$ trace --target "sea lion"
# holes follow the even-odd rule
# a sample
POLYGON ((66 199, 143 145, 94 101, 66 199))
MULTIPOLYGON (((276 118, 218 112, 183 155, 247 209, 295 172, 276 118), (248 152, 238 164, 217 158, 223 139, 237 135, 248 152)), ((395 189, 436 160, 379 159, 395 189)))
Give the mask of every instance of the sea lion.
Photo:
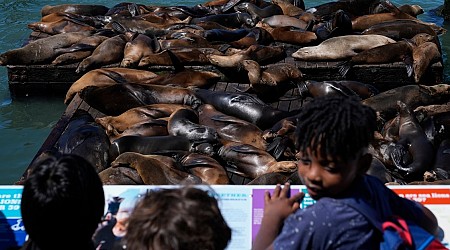
POLYGON ((401 166, 395 165, 398 169, 404 172, 404 176, 407 181, 417 180, 422 177, 425 171, 430 170, 433 165, 435 153, 432 143, 427 138, 427 137, 416 118, 409 107, 404 103, 400 101, 397 101, 400 119, 399 124, 399 141, 396 143, 403 145, 408 148, 409 153, 412 155, 412 163, 405 166, 401 166))
POLYGON ((383 162, 376 157, 372 157, 371 165, 370 166, 366 173, 367 174, 378 178, 382 183, 387 183, 392 182, 395 180, 394 179, 390 174, 383 162))
POLYGON ((247 144, 231 143, 231 142, 223 146, 218 150, 218 154, 223 161, 227 162, 228 165, 237 169, 236 171, 241 173, 241 175, 253 179, 263 174, 273 172, 284 172, 293 173, 297 168, 297 164, 293 161, 276 161, 274 157, 264 150, 259 149, 247 144))
POLYGON ((287 43, 295 45, 304 45, 309 44, 317 40, 317 36, 315 32, 302 30, 300 29, 295 29, 289 26, 283 27, 272 27, 266 23, 260 22, 256 25, 261 25, 261 27, 269 32, 273 39, 275 41, 287 43))
MULTIPOLYGON (((397 62, 404 62, 409 76, 411 76, 413 71, 414 64, 412 63, 413 59, 414 50, 421 50, 417 48, 415 48, 423 43, 433 41, 435 37, 426 33, 419 33, 409 40, 404 40, 375 47, 361 52, 354 56, 349 60, 338 64, 340 67, 339 71, 343 77, 345 76, 350 68, 354 65, 365 64, 381 64, 397 62)), ((427 60, 422 60, 423 63, 426 64, 426 70, 429 62, 424 62, 427 60)), ((440 57, 440 52, 437 56, 440 57)), ((419 55, 415 56, 419 58, 419 55)), ((437 51, 437 45, 436 48, 437 51)), ((423 69, 422 72, 423 75, 423 69)))
POLYGON ((352 21, 348 13, 342 10, 339 10, 333 13, 331 19, 324 22, 317 24, 313 29, 313 30, 317 36, 317 38, 323 41, 332 37, 334 37, 353 34, 352 21))
POLYGON ((295 6, 291 1, 285 0, 272 0, 272 3, 278 6, 282 9, 282 14, 293 17, 302 15, 305 11, 305 7, 303 1, 301 1, 301 6, 295 6))
POLYGON ((92 51, 87 51, 78 51, 65 53, 58 56, 51 62, 51 64, 56 65, 61 65, 74 63, 79 62, 86 58, 92 54, 92 51))
POLYGON ((168 121, 162 119, 149 119, 143 122, 134 124, 130 126, 121 132, 118 131, 111 127, 108 127, 106 130, 111 142, 112 142, 121 137, 126 136, 144 136, 148 137, 153 136, 164 136, 169 134, 167 128, 168 121))
POLYGON ((203 103, 202 102, 194 91, 186 88, 169 86, 132 84, 123 83, 104 87, 90 86, 84 88, 80 93, 80 97, 88 104, 106 115, 119 115, 132 108, 157 103, 167 103, 187 105, 196 108, 203 103))
POLYGON ((120 67, 134 67, 138 65, 140 60, 144 57, 151 54, 155 54, 155 45, 156 41, 148 36, 143 34, 139 34, 135 33, 132 37, 130 41, 126 42, 124 49, 124 53, 123 58, 120 64, 120 67))
POLYGON ((272 27, 284 27, 288 26, 304 30, 306 30, 308 23, 295 17, 293 17, 286 15, 272 15, 274 16, 267 17, 262 19, 261 22, 265 23, 271 26, 272 27))
POLYGON ((202 183, 210 185, 218 185, 229 184, 230 182, 228 175, 223 166, 216 160, 208 155, 196 153, 189 153, 181 158, 180 162, 185 169, 192 174, 199 177, 202 181, 202 183))
POLYGON ((91 31, 86 31, 82 32, 75 32, 59 34, 39 39, 35 41, 31 42, 24 46, 20 48, 14 49, 0 54, 0 65, 4 66, 7 65, 27 65, 36 64, 43 63, 41 64, 47 63, 54 59, 59 54, 55 52, 55 49, 72 46, 71 45, 76 43, 82 39, 91 35, 91 31))
POLYGON ((450 173, 450 163, 449 165, 450 159, 450 139, 445 139, 440 143, 436 151, 435 159, 432 170, 433 169, 437 169, 439 168, 445 170, 449 175, 450 173))
POLYGON ((119 155, 126 152, 134 152, 148 155, 149 154, 165 154, 173 152, 190 151, 191 145, 188 139, 184 137, 167 135, 168 136, 153 136, 149 137, 137 136, 124 136, 112 142, 111 144, 109 153, 110 159, 115 159, 119 155))
POLYGON ((251 95, 243 93, 233 93, 222 91, 215 91, 203 89, 196 89, 194 94, 204 102, 212 105, 219 111, 232 116, 245 120, 254 124, 263 130, 270 127, 280 119, 290 116, 289 112, 276 109, 257 98, 251 95))
POLYGON ((178 170, 176 167, 176 161, 171 157, 159 155, 146 155, 134 152, 127 152, 120 155, 111 163, 111 167, 123 166, 124 165, 136 169, 143 181, 147 185, 168 185, 191 184, 200 184, 202 180, 198 177, 183 171, 178 170))
POLYGON ((424 13, 424 12, 423 8, 419 5, 413 4, 415 5, 405 4, 398 7, 399 10, 412 16, 417 18, 417 16, 424 13))
POLYGON ((173 112, 170 116, 168 120, 167 128, 170 135, 186 137, 189 141, 193 143, 206 142, 213 144, 217 142, 219 136, 215 129, 211 127, 199 124, 199 120, 198 113, 191 109, 186 109, 182 108, 173 112))
POLYGON ((117 131, 122 132, 136 124, 144 123, 152 119, 157 119, 161 118, 168 117, 174 112, 179 109, 184 108, 189 108, 189 106, 177 104, 171 104, 160 103, 156 104, 152 104, 138 107, 130 109, 121 114, 117 116, 109 116, 99 117, 94 120, 104 128, 107 129, 113 129, 117 131))
POLYGON ((66 17, 62 19, 57 21, 49 22, 40 22, 42 21, 30 23, 26 26, 31 30, 39 32, 43 32, 47 34, 52 35, 63 33, 77 32, 86 31, 92 31, 96 30, 96 28, 88 24, 66 17))
POLYGON ((251 15, 247 13, 231 13, 227 14, 222 14, 210 15, 202 17, 195 17, 191 19, 190 23, 192 24, 196 24, 200 22, 209 21, 215 22, 226 27, 233 28, 237 28, 246 27, 250 28, 255 26, 255 21, 253 20, 251 15))
POLYGON ((262 136, 262 130, 255 125, 251 123, 233 116, 227 115, 219 111, 209 104, 203 104, 198 108, 199 118, 199 124, 207 126, 215 129, 219 136, 220 141, 224 140, 247 144, 251 145, 257 148, 264 150, 266 149, 267 143, 262 136))
POLYGON ((101 5, 81 4, 61 4, 57 5, 45 5, 41 10, 41 16, 45 16, 51 14, 51 13, 64 12, 72 13, 81 15, 92 16, 99 16, 104 15, 108 12, 109 8, 105 6, 101 5))
POLYGON ((107 168, 110 161, 108 152, 110 147, 110 141, 104 129, 100 125, 96 123, 93 117, 86 111, 82 109, 77 109, 70 119, 67 126, 60 136, 58 140, 55 144, 55 147, 59 153, 66 154, 75 154, 81 156, 87 160, 96 168, 97 172, 100 172, 107 168))
POLYGON ((145 81, 152 78, 156 78, 158 75, 152 72, 145 70, 124 68, 116 67, 106 68, 94 69, 89 71, 84 74, 77 80, 72 84, 66 94, 64 103, 68 105, 75 95, 77 93, 87 86, 108 86, 116 84, 122 82, 138 82, 145 81), (118 83, 117 79, 122 79, 118 83))
POLYGON ((358 81, 345 80, 333 81, 321 81, 307 80, 297 86, 299 86, 299 95, 304 99, 308 97, 317 97, 327 95, 337 95, 352 96, 361 99, 361 100, 377 95, 379 92, 377 88, 370 84, 366 84, 358 81))
POLYGON ((263 18, 268 17, 274 15, 278 15, 283 14, 283 12, 282 8, 278 5, 274 4, 270 4, 263 8, 258 7, 258 6, 251 2, 243 2, 233 7, 235 8, 233 9, 238 12, 246 12, 250 14, 253 20, 260 20, 263 18))
POLYGON ((413 64, 414 79, 415 83, 419 83, 425 73, 433 63, 442 61, 442 57, 439 49, 435 42, 425 42, 413 48, 412 52, 413 64))
POLYGON ((99 176, 101 180, 104 185, 143 185, 144 183, 142 179, 136 169, 128 167, 129 166, 117 166, 115 167, 110 167, 104 170, 99 173, 99 176))
POLYGON ((138 65, 140 68, 154 65, 158 65, 172 66, 175 64, 172 60, 172 58, 169 53, 173 53, 177 57, 181 64, 190 65, 202 65, 209 64, 209 60, 207 59, 207 55, 224 55, 216 49, 212 48, 197 48, 193 47, 191 48, 173 48, 164 50, 160 52, 143 56, 138 65))
POLYGON ((78 73, 85 72, 86 70, 119 62, 123 59, 124 49, 126 42, 126 37, 122 34, 109 38, 104 41, 94 50, 90 56, 86 58, 80 63, 75 71, 78 73))
POLYGON ((105 40, 109 38, 107 36, 97 35, 93 35, 82 39, 78 42, 69 47, 56 49, 55 48, 55 52, 63 54, 56 57, 52 62, 53 66, 54 65, 68 64, 81 61, 85 58, 91 55, 93 50, 105 40))
POLYGON ((409 39, 420 33, 426 33, 436 37, 441 33, 445 31, 441 28, 432 26, 427 23, 420 22, 414 19, 402 19, 400 20, 396 20, 383 22, 372 26, 366 29, 361 32, 362 35, 374 34, 383 35, 391 38, 397 41, 404 38, 409 39))
POLYGON ((395 43, 395 40, 381 35, 344 35, 346 36, 333 37, 326 40, 315 46, 304 47, 299 49, 291 55, 292 57, 298 60, 314 61, 315 60, 342 60, 357 55, 359 52, 390 43, 395 43))

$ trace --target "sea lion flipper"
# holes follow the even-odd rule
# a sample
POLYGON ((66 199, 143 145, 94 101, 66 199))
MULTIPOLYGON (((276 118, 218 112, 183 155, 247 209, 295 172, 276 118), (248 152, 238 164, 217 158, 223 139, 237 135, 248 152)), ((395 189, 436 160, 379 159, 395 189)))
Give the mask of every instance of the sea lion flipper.
POLYGON ((169 49, 167 52, 170 58, 175 69, 175 73, 180 72, 185 70, 185 68, 184 66, 176 55, 169 49))
POLYGON ((408 55, 403 58, 403 61, 405 64, 406 69, 408 77, 412 77, 414 73, 413 62, 413 61, 412 57, 408 55))
POLYGON ((351 62, 349 61, 344 61, 342 62, 341 62, 335 65, 338 67, 339 67, 339 72, 344 78, 352 66, 351 62))

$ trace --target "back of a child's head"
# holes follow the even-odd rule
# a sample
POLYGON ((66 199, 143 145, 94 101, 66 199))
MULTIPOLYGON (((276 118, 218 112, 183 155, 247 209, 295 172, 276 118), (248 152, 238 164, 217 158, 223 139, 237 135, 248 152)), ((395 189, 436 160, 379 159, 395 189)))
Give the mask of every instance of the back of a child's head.
POLYGON ((185 187, 153 190, 143 196, 134 209, 130 217, 125 238, 125 243, 128 249, 138 250, 157 249, 171 250, 190 249, 214 249, 218 250, 225 249, 231 238, 231 230, 224 219, 219 209, 217 199, 209 195, 207 191, 193 187, 185 187))
POLYGON ((304 105, 297 117, 297 128, 295 134, 296 147, 298 151, 305 152, 309 148, 316 155, 319 151, 322 156, 331 156, 339 159, 345 161, 352 159, 361 149, 367 148, 373 139, 376 128, 376 113, 371 107, 364 105, 358 100, 352 97, 336 96, 330 96, 316 97, 304 105))
POLYGON ((31 239, 42 249, 69 249, 71 245, 76 245, 77 242, 85 242, 91 238, 98 225, 104 212, 104 193, 102 183, 94 167, 85 159, 76 155, 63 155, 59 157, 52 156, 41 160, 32 166, 30 174, 24 184, 21 203, 21 212, 25 229, 31 239))

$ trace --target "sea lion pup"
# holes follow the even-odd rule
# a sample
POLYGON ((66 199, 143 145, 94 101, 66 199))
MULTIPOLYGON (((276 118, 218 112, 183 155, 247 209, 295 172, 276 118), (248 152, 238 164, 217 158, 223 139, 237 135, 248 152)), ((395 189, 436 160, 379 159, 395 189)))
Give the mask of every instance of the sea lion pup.
POLYGON ((431 86, 422 85, 406 85, 382 92, 372 97, 362 100, 362 103, 371 107, 377 112, 378 118, 382 124, 386 121, 395 117, 398 111, 397 104, 398 100, 403 102, 410 108, 414 110, 416 107, 437 104, 441 104, 447 102, 450 97, 450 85, 446 84, 439 84, 431 86))
POLYGON ((177 136, 182 136, 187 138, 190 142, 195 143, 200 143, 207 142, 212 144, 216 144, 219 136, 215 129, 211 127, 199 124, 199 120, 198 113, 192 109, 182 109, 177 110, 172 113, 168 119, 168 123, 167 128, 170 135, 177 136))
POLYGON ((200 178, 204 184, 215 185, 230 184, 230 180, 224 167, 215 159, 210 156, 204 154, 194 153, 188 153, 179 160, 183 168, 188 172, 200 178))
POLYGON ((299 94, 304 100, 308 97, 317 97, 327 95, 337 95, 352 96, 360 99, 361 100, 377 95, 380 92, 377 88, 370 84, 366 84, 358 81, 347 80, 329 81, 322 81, 306 80, 298 85, 299 90, 299 94))
POLYGON ((109 116, 99 117, 94 120, 107 130, 109 129, 113 129, 117 131, 122 132, 129 128, 135 124, 143 123, 150 120, 168 117, 174 112, 179 109, 184 108, 190 108, 189 106, 177 104, 171 104, 160 103, 156 104, 152 104, 138 107, 130 109, 121 114, 117 116, 109 116))
POLYGON ((111 163, 111 167, 127 166, 136 169, 143 181, 147 185, 167 185, 190 184, 200 184, 201 180, 199 177, 177 169, 175 160, 171 157, 160 155, 146 155, 134 152, 127 152, 120 155, 111 163))
POLYGON ((194 89, 195 95, 205 103, 213 105, 217 110, 231 116, 235 116, 236 117, 252 123, 259 127, 261 130, 270 127, 280 119, 290 116, 290 112, 279 110, 265 103, 258 98, 246 93, 234 93, 222 91, 215 91, 204 89, 194 89))
POLYGON ((104 15, 108 12, 109 8, 105 6, 101 5, 78 4, 77 4, 61 4, 57 5, 45 5, 41 10, 41 16, 45 16, 51 14, 51 13, 64 12, 72 13, 81 15, 92 16, 99 16, 104 15))
POLYGON ((317 60, 342 60, 357 55, 359 52, 390 43, 395 43, 395 40, 381 35, 371 35, 367 36, 361 35, 344 35, 346 36, 333 37, 326 40, 320 43, 319 45, 306 47, 301 48, 292 54, 292 57, 298 60, 312 61, 317 60))
POLYGON ((132 33, 129 41, 127 41, 124 47, 124 53, 123 58, 120 64, 120 67, 136 67, 139 63, 142 58, 150 54, 154 54, 159 47, 160 46, 155 44, 158 43, 156 37, 152 38, 144 34, 132 33))
POLYGON ((75 71, 78 73, 85 72, 86 70, 111 64, 120 62, 123 58, 124 50, 125 45, 127 41, 125 35, 122 34, 109 38, 104 41, 94 50, 90 56, 86 58, 80 63, 75 71))
POLYGON ((55 52, 55 49, 72 46, 71 45, 76 43, 82 39, 91 35, 92 33, 89 31, 84 31, 82 32, 74 32, 59 34, 39 39, 35 41, 29 43, 23 47, 7 51, 1 54, 0 55, 0 65, 4 66, 7 65, 22 65, 43 64, 49 62, 55 58, 59 54, 55 52))
POLYGON ((350 68, 354 65, 365 64, 383 64, 397 62, 404 62, 407 70, 408 76, 412 76, 413 68, 413 52, 417 47, 423 43, 433 41, 435 37, 426 33, 419 33, 411 39, 405 39, 397 42, 379 46, 361 52, 354 56, 349 60, 338 64, 337 66, 340 67, 339 71, 342 76, 345 76, 350 68))
POLYGON ((266 149, 267 143, 262 136, 262 130, 255 125, 251 123, 233 116, 227 115, 219 111, 209 104, 203 104, 198 108, 199 118, 199 124, 207 126, 215 129, 219 136, 219 142, 224 140, 237 142, 251 145, 257 148, 264 150, 266 149))
POLYGON ((93 50, 104 41, 109 38, 107 36, 99 35, 93 35, 82 39, 78 42, 69 47, 65 48, 55 49, 56 53, 63 53, 58 56, 51 62, 53 65, 57 65, 68 64, 81 61, 85 58, 91 55, 93 50))
POLYGON ((365 15, 357 17, 352 20, 352 27, 354 31, 361 31, 366 29, 376 24, 388 21, 396 20, 401 19, 416 19, 416 18, 402 11, 389 1, 385 0, 380 2, 383 6, 385 8, 390 12, 386 13, 378 13, 365 15))
POLYGON ((287 43, 295 45, 305 45, 313 42, 317 40, 317 36, 315 32, 302 30, 300 29, 295 29, 289 26, 283 27, 272 27, 268 24, 263 22, 258 22, 257 26, 259 26, 269 32, 272 37, 274 41, 287 43))
POLYGON ((413 63, 414 79, 415 83, 419 83, 426 72, 433 63, 442 61, 442 57, 439 49, 435 42, 426 42, 413 48, 412 53, 413 63))
POLYGON ((111 68, 104 68, 96 69, 89 71, 84 74, 76 81, 72 84, 66 94, 64 102, 67 106, 75 95, 77 93, 87 86, 108 86, 123 82, 136 82, 145 81, 157 77, 158 75, 150 71, 137 69, 132 69, 116 67, 111 68), (120 81, 118 82, 118 78, 120 81))
POLYGON ((403 145, 407 148, 412 157, 412 163, 405 166, 396 163, 396 167, 404 173, 405 180, 410 181, 417 180, 422 177, 425 171, 430 170, 433 165, 435 154, 433 146, 427 137, 416 118, 409 107, 404 103, 398 100, 397 104, 398 106, 400 119, 399 124, 399 138, 398 144, 403 145))
POLYGON ((218 154, 221 159, 227 163, 231 168, 235 168, 237 172, 246 177, 253 179, 265 173, 278 172, 285 172, 290 173, 294 172, 297 168, 295 161, 276 161, 276 159, 266 151, 259 149, 247 144, 242 144, 233 142, 229 142, 224 145, 218 150, 218 154))

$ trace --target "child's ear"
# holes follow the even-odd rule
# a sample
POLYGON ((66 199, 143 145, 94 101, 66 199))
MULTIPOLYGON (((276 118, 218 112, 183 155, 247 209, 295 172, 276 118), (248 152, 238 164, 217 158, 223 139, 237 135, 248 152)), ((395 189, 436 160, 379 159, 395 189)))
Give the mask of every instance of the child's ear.
POLYGON ((359 173, 361 174, 365 174, 367 172, 371 165, 373 155, 369 153, 366 153, 362 155, 359 160, 359 173))

